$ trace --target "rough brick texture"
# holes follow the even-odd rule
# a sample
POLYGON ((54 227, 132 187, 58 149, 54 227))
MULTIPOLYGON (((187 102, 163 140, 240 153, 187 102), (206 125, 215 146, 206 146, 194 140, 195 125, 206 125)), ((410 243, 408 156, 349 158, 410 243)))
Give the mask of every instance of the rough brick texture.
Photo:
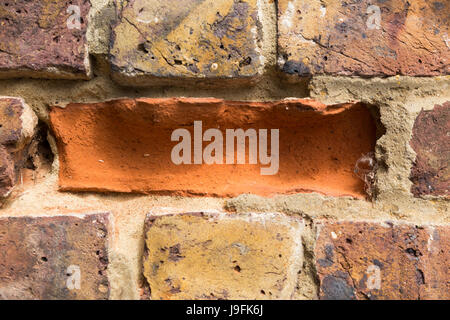
POLYGON ((286 74, 304 76, 320 74, 376 76, 408 75, 413 76, 428 76, 449 74, 449 19, 450 3, 446 1, 427 1, 421 0, 413 1, 399 0, 387 1, 301 0, 278 0, 278 19, 279 65, 286 74))
POLYGON ((0 0, 0 299, 175 299, 450 299, 450 197, 450 29, 450 0, 0 0), (112 214, 83 214, 108 211, 112 214))
POLYGON ((107 299, 109 292, 109 284, 106 272, 108 264, 107 240, 108 232, 108 214, 93 214, 82 216, 24 217, 0 218, 0 299, 107 299))
POLYGON ((197 213, 188 214, 155 216, 148 216, 146 223, 146 245, 144 257, 144 275, 149 285, 152 299, 287 299, 293 294, 298 270, 301 268, 302 254, 301 235, 303 223, 299 220, 276 214, 263 216, 253 215, 236 215, 197 213))
POLYGON ((438 227, 428 226, 421 227, 410 224, 401 224, 370 222, 349 222, 331 223, 318 224, 319 234, 316 245, 316 266, 320 281, 320 298, 325 299, 449 299, 450 287, 449 269, 450 249, 449 226, 442 226, 438 227))
POLYGON ((5 0, 0 2, 0 78, 19 77, 30 77, 68 79, 85 79, 89 77, 90 73, 89 59, 87 51, 86 31, 87 27, 87 17, 90 6, 89 0, 81 0, 76 2, 67 0, 37 0, 33 1, 21 0, 5 0))
POLYGON ((413 129, 413 136, 410 144, 417 155, 411 174, 411 179, 413 183, 412 191, 415 196, 422 196, 429 195, 450 197, 450 167, 449 163, 450 159, 450 101, 444 104, 435 106, 433 110, 421 111, 416 120, 413 129))
POLYGON ((114 25, 111 43, 110 56, 115 79, 125 85, 136 85, 163 84, 162 79, 181 80, 208 79, 207 83, 211 83, 211 79, 232 79, 235 84, 248 82, 259 75, 262 62, 260 55, 260 24, 258 19, 257 0, 183 0, 176 3, 154 0, 130 0, 120 11, 117 23, 114 25))
MULTIPOLYGON (((374 121, 368 109, 360 103, 328 106, 309 100, 289 100, 270 103, 236 102, 213 99, 139 99, 135 100, 119 100, 94 104, 72 104, 64 108, 54 107, 50 115, 52 127, 56 136, 60 157, 60 186, 62 190, 81 191, 108 191, 189 195, 234 196, 245 193, 267 195, 315 191, 331 195, 365 197, 364 182, 354 172, 355 165, 362 156, 373 151, 376 142, 374 121), (226 129, 279 129, 279 170, 272 175, 261 175, 261 168, 269 168, 258 160, 256 164, 249 164, 249 144, 246 138, 246 164, 226 164, 226 129), (220 129, 223 134, 223 164, 194 164, 195 150, 191 156, 191 164, 175 164, 171 157, 173 149, 180 142, 170 140, 172 133, 179 128, 188 130, 194 140, 194 121, 202 121, 203 132, 210 128, 220 129)), ((205 141, 202 147, 206 149, 210 142, 205 141)), ((196 143, 189 140, 192 149, 196 143)), ((236 146, 233 155, 239 150, 236 146)), ((269 145, 272 138, 268 136, 269 145)))
POLYGON ((27 157, 27 147, 34 133, 35 128, 37 124, 37 118, 29 106, 25 104, 23 100, 18 98, 4 97, 0 97, 0 197, 5 197, 11 192, 16 182, 19 171, 27 157))

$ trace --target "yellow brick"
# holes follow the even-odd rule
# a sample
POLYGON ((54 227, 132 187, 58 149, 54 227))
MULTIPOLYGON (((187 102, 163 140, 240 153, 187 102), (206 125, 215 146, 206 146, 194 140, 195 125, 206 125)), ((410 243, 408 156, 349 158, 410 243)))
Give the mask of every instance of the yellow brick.
POLYGON ((297 273, 302 263, 301 233, 304 225, 301 220, 277 214, 267 214, 229 215, 217 213, 191 213, 186 214, 155 216, 149 216, 146 223, 146 248, 144 256, 144 274, 150 288, 151 299, 287 299, 291 297, 296 284, 297 273))

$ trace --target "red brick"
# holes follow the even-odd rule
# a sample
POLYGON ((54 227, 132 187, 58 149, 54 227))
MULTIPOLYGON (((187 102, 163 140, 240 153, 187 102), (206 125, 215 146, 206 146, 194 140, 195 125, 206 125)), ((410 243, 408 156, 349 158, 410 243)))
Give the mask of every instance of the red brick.
POLYGON ((5 197, 11 192, 17 180, 18 172, 23 166, 24 161, 27 159, 27 148, 33 136, 37 123, 37 118, 29 106, 25 104, 23 100, 19 98, 4 97, 0 97, 0 197, 5 197))
POLYGON ((92 214, 83 216, 25 217, 18 217, 0 218, 0 299, 107 299, 109 295, 109 283, 106 272, 108 264, 107 240, 108 234, 108 214, 92 214))
POLYGON ((0 78, 35 77, 66 79, 85 79, 89 77, 90 71, 87 49, 86 33, 88 12, 90 8, 90 2, 86 0, 75 1, 61 0, 37 0, 31 1, 21 0, 1 1, 0 6, 0 27, 2 31, 0 35, 0 78), (76 12, 70 9, 72 4, 78 6, 81 20, 79 27, 69 29, 67 20, 70 26, 74 26, 72 17, 76 12))
POLYGON ((294 1, 288 0, 278 0, 278 43, 280 68, 288 75, 306 76, 322 74, 342 75, 377 76, 407 75, 412 76, 432 76, 449 74, 450 68, 449 15, 450 1, 400 0, 385 1, 303 0, 294 1))
POLYGON ((317 224, 319 232, 315 252, 315 262, 320 281, 320 299, 449 299, 450 295, 449 253, 450 249, 449 226, 417 226, 410 224, 401 224, 370 222, 343 222, 329 223, 325 222, 317 224))
POLYGON ((416 197, 428 195, 450 197, 450 169, 449 165, 450 157, 450 102, 447 102, 442 105, 436 105, 433 110, 422 110, 416 119, 413 129, 413 136, 410 143, 417 155, 411 173, 411 179, 413 183, 412 192, 416 197))
MULTIPOLYGON (((232 197, 244 193, 267 195, 317 191, 328 195, 364 197, 364 182, 353 172, 356 163, 361 156, 374 150, 376 139, 374 122, 368 109, 360 103, 326 106, 310 100, 289 100, 274 102, 242 102, 211 99, 152 99, 120 100, 91 104, 71 104, 64 108, 53 107, 50 114, 51 123, 56 137, 60 159, 60 189, 71 191, 107 191, 232 197), (227 129, 268 129, 268 142, 271 129, 279 129, 279 170, 273 175, 261 175, 261 169, 270 165, 248 164, 248 141, 246 149, 246 164, 174 164, 171 160, 172 149, 180 142, 171 140, 172 131, 181 128, 188 130, 194 140, 194 121, 202 121, 204 133, 208 128, 218 128, 225 138, 227 129)), ((203 142, 204 149, 211 142, 203 142)))

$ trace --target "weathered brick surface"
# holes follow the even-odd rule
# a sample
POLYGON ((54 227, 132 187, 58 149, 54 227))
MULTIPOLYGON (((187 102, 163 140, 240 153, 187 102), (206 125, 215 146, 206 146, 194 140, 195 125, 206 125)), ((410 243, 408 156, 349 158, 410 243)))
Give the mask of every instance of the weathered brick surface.
POLYGON ((449 74, 449 19, 450 3, 446 1, 431 1, 419 0, 415 1, 399 0, 388 1, 298 0, 278 0, 278 19, 279 65, 286 74, 304 76, 320 74, 376 76, 408 75, 413 76, 431 76, 449 74))
POLYGON ((211 83, 211 79, 232 79, 238 83, 247 82, 259 75, 262 62, 260 56, 260 23, 258 19, 257 0, 183 0, 176 3, 156 0, 130 0, 120 12, 118 20, 113 28, 110 55, 114 78, 125 85, 136 85, 163 84, 162 79, 208 79, 207 83, 211 83))
MULTIPOLYGON (((328 195, 365 197, 364 183, 353 171, 356 163, 361 156, 374 150, 376 140, 374 120, 365 105, 356 103, 328 106, 309 100, 289 100, 274 102, 237 102, 214 99, 184 99, 153 99, 119 100, 93 104, 70 104, 65 108, 53 107, 50 115, 51 123, 56 136, 60 159, 60 186, 62 190, 77 191, 108 191, 192 195, 202 195, 230 197, 245 193, 267 195, 317 191, 328 195), (279 170, 272 175, 261 175, 261 169, 271 166, 261 164, 259 159, 256 164, 249 164, 249 144, 246 138, 245 164, 226 164, 226 129, 256 129, 279 129, 279 170), (219 129, 223 136, 223 164, 195 164, 194 139, 194 121, 202 121, 203 132, 211 128, 219 129), (171 140, 172 133, 181 127, 191 133, 191 164, 175 164, 171 157, 173 148, 181 142, 171 140)), ((204 141, 199 155, 211 143, 204 141)), ((232 154, 237 154, 237 146, 232 154)), ((201 139, 202 133, 197 135, 201 139)))
POLYGON ((427 226, 421 227, 410 224, 401 224, 370 222, 353 222, 327 223, 319 224, 319 234, 316 245, 316 266, 320 281, 320 298, 325 299, 449 299, 450 292, 449 254, 450 250, 449 226, 427 226))
POLYGON ((146 245, 144 257, 144 275, 149 285, 152 299, 287 299, 294 293, 297 274, 301 267, 302 253, 301 234, 303 226, 302 221, 277 214, 270 214, 265 217, 256 215, 235 215, 196 213, 174 215, 148 216, 146 223, 146 245))
POLYGON ((442 105, 436 105, 433 110, 421 111, 416 120, 413 129, 413 136, 410 143, 417 155, 411 174, 411 179, 413 183, 412 192, 416 197, 427 195, 450 197, 450 167, 449 163, 450 159, 450 102, 447 102, 442 105))
POLYGON ((19 77, 37 77, 67 79, 78 78, 88 78, 90 71, 86 41, 87 17, 90 6, 89 0, 72 1, 66 0, 40 0, 34 1, 20 0, 10 1, 6 0, 0 2, 0 78, 19 77), (80 24, 74 28, 69 29, 68 25, 74 26, 74 14, 80 13, 80 24), (71 4, 78 6, 79 11, 72 10, 71 4))
POLYGON ((20 217, 0 218, 0 299, 107 299, 109 294, 109 284, 106 272, 108 264, 107 242, 108 230, 108 214, 93 214, 79 217, 71 216, 37 217, 20 217))
POLYGON ((0 97, 0 197, 8 196, 14 186, 17 179, 17 174, 21 167, 27 156, 27 146, 33 136, 37 122, 37 118, 31 109, 22 99, 7 97, 0 97))

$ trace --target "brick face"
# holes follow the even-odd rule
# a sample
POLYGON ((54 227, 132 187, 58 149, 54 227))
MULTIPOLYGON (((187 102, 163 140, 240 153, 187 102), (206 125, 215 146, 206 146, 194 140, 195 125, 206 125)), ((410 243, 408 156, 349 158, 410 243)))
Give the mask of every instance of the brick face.
POLYGON ((286 299, 293 295, 297 272, 301 265, 302 253, 301 241, 302 221, 276 214, 264 216, 250 215, 233 215, 197 213, 159 216, 148 216, 146 223, 146 246, 144 256, 144 275, 150 288, 152 299, 286 299))
POLYGON ((288 75, 307 76, 320 74, 343 75, 378 76, 408 75, 413 76, 431 76, 449 74, 449 64, 450 52, 448 46, 449 23, 448 19, 449 1, 408 1, 404 0, 382 1, 304 0, 278 0, 278 40, 280 68, 288 75))
POLYGON ((318 225, 319 234, 316 245, 315 254, 315 262, 320 281, 320 299, 448 299, 450 290, 448 269, 449 257, 449 227, 416 226, 411 224, 401 224, 370 222, 342 222, 338 223, 326 222, 318 225))
MULTIPOLYGON (((56 107, 52 109, 50 117, 57 140, 60 157, 60 186, 62 190, 77 191, 107 191, 232 197, 244 193, 252 193, 267 196, 276 194, 318 191, 322 193, 337 196, 349 195, 360 198, 365 196, 364 183, 353 171, 358 160, 363 155, 373 151, 376 142, 374 121, 366 107, 359 103, 328 106, 309 100, 289 100, 270 103, 254 103, 226 101, 213 99, 138 99, 134 100, 119 100, 95 104, 72 104, 63 109, 56 107), (261 175, 261 168, 269 167, 258 160, 256 164, 250 164, 248 159, 250 154, 247 140, 245 164, 226 164, 225 156, 222 164, 195 164, 195 151, 190 155, 191 164, 175 164, 171 159, 173 148, 180 143, 171 141, 171 135, 176 129, 183 128, 191 133, 190 148, 195 149, 194 121, 202 121, 203 132, 210 128, 219 128, 223 135, 223 154, 226 154, 226 129, 279 129, 279 170, 272 175, 261 175)), ((204 150, 210 143, 205 141, 203 145, 204 150)), ((237 146, 231 154, 237 154, 237 146)))
POLYGON ((108 234, 108 214, 93 214, 79 217, 71 216, 37 217, 20 217, 0 218, 0 299, 107 299, 109 292, 109 284, 106 272, 108 264, 107 240, 108 234))
POLYGON ((27 157, 27 147, 33 136, 35 128, 37 124, 37 118, 29 106, 20 98, 4 97, 0 97, 0 197, 5 197, 11 192, 16 182, 18 173, 27 157))
POLYGON ((161 84, 163 79, 175 80, 190 79, 208 79, 208 84, 213 79, 219 80, 232 79, 238 83, 247 82, 259 75, 261 63, 259 43, 261 35, 256 0, 239 1, 235 0, 187 0, 177 1, 177 5, 164 1, 131 0, 120 12, 118 20, 114 27, 110 49, 112 69, 116 80, 127 85, 131 84, 138 85, 161 84))
POLYGON ((32 1, 19 0, 15 1, 1 1, 0 6, 0 26, 2 31, 0 35, 0 78, 34 77, 43 78, 72 79, 85 79, 89 77, 90 69, 88 58, 86 37, 87 17, 90 6, 90 1, 86 0, 77 1, 76 9, 71 9, 72 1, 64 0, 40 0, 32 1), (80 27, 74 24, 73 15, 80 13, 80 27), (77 26, 74 28, 68 29, 68 20, 70 26, 77 26))
POLYGON ((411 179, 413 183, 412 192, 416 197, 428 195, 450 197, 450 169, 449 165, 450 153, 450 141, 449 137, 450 127, 450 102, 447 102, 442 105, 436 105, 433 110, 422 110, 419 114, 415 122, 413 129, 413 135, 410 143, 417 155, 411 173, 411 179))

